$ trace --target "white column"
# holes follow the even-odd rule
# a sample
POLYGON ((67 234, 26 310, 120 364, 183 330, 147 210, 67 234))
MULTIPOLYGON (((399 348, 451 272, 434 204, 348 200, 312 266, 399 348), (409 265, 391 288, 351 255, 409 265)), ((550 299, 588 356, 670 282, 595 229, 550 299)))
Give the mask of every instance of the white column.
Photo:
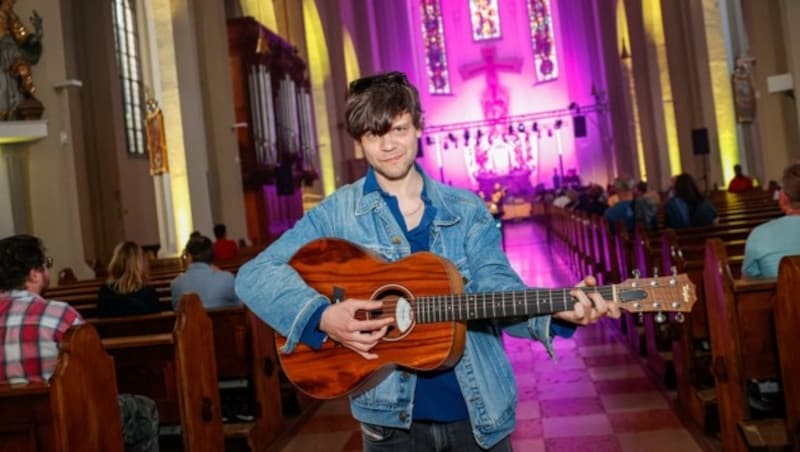
POLYGON ((10 182, 8 172, 7 160, 11 156, 4 150, 0 149, 0 212, 4 212, 0 217, 0 238, 9 236, 15 234, 15 213, 12 206, 10 182))

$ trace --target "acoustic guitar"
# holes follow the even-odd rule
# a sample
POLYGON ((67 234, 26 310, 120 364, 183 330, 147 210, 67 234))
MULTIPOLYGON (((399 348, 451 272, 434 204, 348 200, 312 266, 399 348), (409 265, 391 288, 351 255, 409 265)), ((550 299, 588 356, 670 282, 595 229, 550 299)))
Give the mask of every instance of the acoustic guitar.
MULTIPOLYGON (((390 316, 395 319, 386 335, 372 350, 379 358, 367 361, 351 350, 333 341, 327 341, 316 351, 301 343, 289 354, 279 353, 282 368, 290 381, 302 391, 315 398, 328 399, 366 390, 377 384, 396 368, 430 371, 450 367, 458 361, 464 348, 468 323, 475 320, 508 318, 547 314, 573 309, 575 299, 568 293, 576 288, 550 289, 532 289, 502 292, 464 294, 462 277, 453 264, 446 259, 428 252, 418 252, 396 262, 387 262, 368 251, 345 240, 327 238, 314 241, 299 249, 289 263, 312 288, 338 302, 348 298, 383 301, 382 310, 359 311, 357 318, 374 319, 390 316)), ((690 312, 696 298, 694 286, 685 274, 655 278, 632 279, 616 285, 580 289, 588 292, 598 291, 606 299, 619 303, 622 309, 631 312, 690 312)), ((279 349, 286 343, 286 338, 276 333, 276 344, 279 349)))

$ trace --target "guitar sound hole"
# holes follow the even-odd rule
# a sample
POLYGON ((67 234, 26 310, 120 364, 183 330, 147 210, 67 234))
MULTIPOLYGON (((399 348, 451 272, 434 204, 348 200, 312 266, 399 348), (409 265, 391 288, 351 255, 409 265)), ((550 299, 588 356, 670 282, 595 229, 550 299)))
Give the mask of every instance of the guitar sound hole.
POLYGON ((382 301, 383 305, 382 309, 372 311, 368 314, 369 318, 379 318, 389 316, 394 317, 395 322, 388 327, 384 340, 390 341, 400 339, 408 334, 413 327, 414 320, 413 299, 410 293, 402 287, 393 285, 383 287, 373 295, 372 299, 382 301))

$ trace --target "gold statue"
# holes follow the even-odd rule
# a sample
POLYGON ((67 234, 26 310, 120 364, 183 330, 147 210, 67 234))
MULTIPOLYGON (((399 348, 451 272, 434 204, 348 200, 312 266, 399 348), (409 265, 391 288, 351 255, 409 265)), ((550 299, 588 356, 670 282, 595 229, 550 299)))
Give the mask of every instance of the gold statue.
POLYGON ((34 9, 31 19, 34 31, 31 33, 14 11, 15 0, 0 0, 0 120, 27 119, 40 119, 44 108, 42 104, 34 95, 35 89, 31 67, 37 63, 41 55, 42 49, 42 19, 34 9))
POLYGON ((169 170, 163 112, 159 106, 150 89, 146 87, 146 106, 145 131, 150 164, 150 174, 154 176, 157 175, 167 173, 169 170))

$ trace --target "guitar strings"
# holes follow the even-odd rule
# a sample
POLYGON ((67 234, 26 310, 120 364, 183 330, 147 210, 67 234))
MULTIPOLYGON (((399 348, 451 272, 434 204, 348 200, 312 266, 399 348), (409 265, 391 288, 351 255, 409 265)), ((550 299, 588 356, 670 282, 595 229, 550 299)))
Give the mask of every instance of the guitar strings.
MULTIPOLYGON (((417 297, 414 309, 417 312, 445 303, 453 304, 457 302, 467 304, 472 302, 471 298, 481 298, 481 303, 485 312, 491 309, 494 313, 498 309, 510 309, 507 303, 524 302, 524 307, 540 307, 544 303, 555 305, 559 303, 565 304, 569 301, 578 301, 575 297, 569 294, 574 288, 567 289, 532 289, 504 292, 492 296, 486 293, 462 294, 423 296, 417 297), (491 306, 492 303, 500 302, 503 306, 491 306), (532 291, 535 295, 530 295, 532 291), (551 299, 554 294, 555 298, 551 299)), ((603 286, 599 287, 578 287, 587 294, 597 292, 607 300, 613 298, 614 290, 611 286, 603 286)), ((395 299, 385 300, 381 311, 394 311, 398 304, 395 299)), ((541 313, 552 312, 558 312, 555 310, 542 310, 541 313)), ((506 316, 513 316, 512 313, 506 316)))

